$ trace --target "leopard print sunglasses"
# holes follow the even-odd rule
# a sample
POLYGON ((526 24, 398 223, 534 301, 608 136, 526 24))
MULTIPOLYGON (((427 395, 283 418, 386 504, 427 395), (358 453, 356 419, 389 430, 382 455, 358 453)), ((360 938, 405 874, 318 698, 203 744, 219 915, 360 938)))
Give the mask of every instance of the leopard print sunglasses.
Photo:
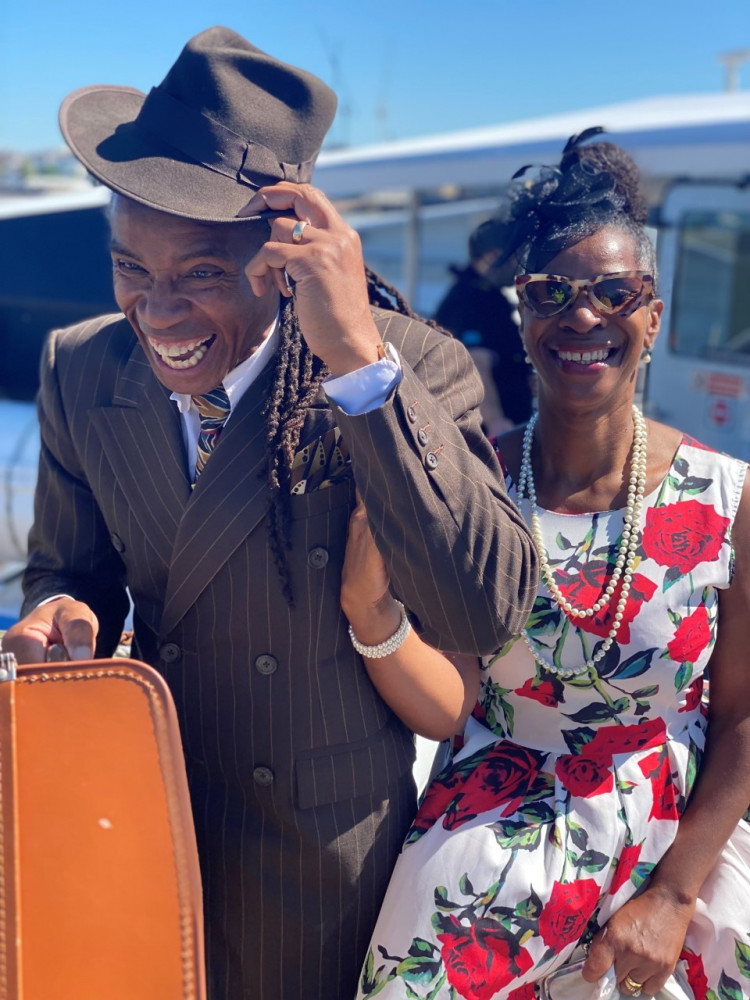
POLYGON ((651 273, 638 270, 630 270, 609 274, 602 274, 590 279, 573 279, 558 275, 543 273, 519 274, 515 279, 516 290, 522 302, 537 318, 549 318, 564 311, 575 302, 581 290, 585 289, 591 304, 596 310, 608 315, 629 316, 654 296, 654 279, 651 273))

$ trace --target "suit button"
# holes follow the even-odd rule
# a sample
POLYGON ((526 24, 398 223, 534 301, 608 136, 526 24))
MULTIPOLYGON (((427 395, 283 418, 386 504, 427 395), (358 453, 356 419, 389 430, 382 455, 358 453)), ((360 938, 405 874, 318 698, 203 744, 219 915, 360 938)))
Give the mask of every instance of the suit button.
POLYGON ((410 405, 406 411, 407 418, 410 423, 415 423, 417 418, 416 410, 414 406, 410 405))
POLYGON ((123 541, 119 535, 113 532, 110 537, 112 545, 118 553, 123 553, 125 550, 125 545, 123 541))
POLYGON ((267 675, 273 674, 278 669, 278 661, 272 654, 262 654, 257 657, 255 661, 255 668, 260 674, 267 675))
POLYGON ((428 442, 428 436, 424 429, 420 428, 417 433, 417 438, 420 445, 425 446, 428 442))
POLYGON ((308 563, 311 568, 316 569, 321 569, 325 567, 329 559, 328 551, 324 547, 318 546, 311 549, 308 554, 308 563))
POLYGON ((182 652, 179 646, 174 643, 165 643, 160 649, 160 656, 163 661, 167 663, 173 663, 179 660, 182 656, 182 652))
POLYGON ((438 464, 438 460, 437 455, 433 452, 428 452, 425 456, 425 464, 428 469, 435 469, 438 464))
POLYGON ((256 784, 263 786, 270 786, 274 780, 274 775, 272 770, 265 766, 259 766, 253 769, 253 778, 256 784))

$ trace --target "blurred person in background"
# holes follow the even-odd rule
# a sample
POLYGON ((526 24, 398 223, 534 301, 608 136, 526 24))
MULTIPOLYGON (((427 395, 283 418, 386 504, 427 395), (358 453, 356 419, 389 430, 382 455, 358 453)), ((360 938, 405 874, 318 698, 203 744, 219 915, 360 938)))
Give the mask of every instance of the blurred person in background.
POLYGON ((515 292, 513 285, 515 262, 507 253, 508 228, 504 222, 493 218, 481 224, 469 237, 469 263, 465 268, 451 267, 455 280, 437 309, 434 319, 467 347, 481 376, 485 392, 484 399, 480 407, 484 426, 488 436, 495 436, 528 419, 532 409, 532 396, 529 366, 524 361, 524 351, 518 329, 515 292))

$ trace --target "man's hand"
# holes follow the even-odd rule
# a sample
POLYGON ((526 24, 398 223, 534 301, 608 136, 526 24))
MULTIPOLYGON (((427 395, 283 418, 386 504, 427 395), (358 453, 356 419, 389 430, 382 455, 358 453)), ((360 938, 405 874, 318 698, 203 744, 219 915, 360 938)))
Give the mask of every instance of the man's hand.
POLYGON ((673 971, 681 952, 694 907, 681 904, 654 886, 638 897, 630 900, 614 913, 605 926, 593 939, 582 973, 587 982, 597 982, 613 964, 621 992, 625 995, 634 992, 624 980, 641 985, 644 998, 656 995, 673 971))
POLYGON ((254 294, 261 296, 273 285, 286 297, 292 294, 285 277, 285 271, 293 283, 296 312, 302 333, 311 351, 323 361, 333 375, 340 376, 378 360, 381 340, 370 311, 364 265, 359 237, 343 220, 322 192, 311 186, 282 182, 273 186, 261 188, 241 213, 251 215, 267 209, 293 212, 294 216, 274 218, 270 238, 245 268, 254 294))
POLYGON ((7 631, 2 642, 3 651, 13 653, 19 664, 46 662, 48 649, 55 644, 62 644, 72 660, 85 660, 93 658, 98 625, 96 617, 88 605, 63 596, 36 608, 7 631))

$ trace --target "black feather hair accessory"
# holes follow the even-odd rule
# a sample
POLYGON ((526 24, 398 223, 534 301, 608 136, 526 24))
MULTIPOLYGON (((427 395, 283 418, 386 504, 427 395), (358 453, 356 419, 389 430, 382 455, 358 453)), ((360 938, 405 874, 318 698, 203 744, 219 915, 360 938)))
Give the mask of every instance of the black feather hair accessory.
POLYGON ((618 186, 616 177, 601 166, 586 159, 581 153, 582 144, 605 130, 598 125, 570 137, 564 148, 560 163, 558 167, 526 165, 514 173, 494 218, 507 227, 507 240, 503 249, 505 260, 513 254, 525 265, 533 245, 534 254, 549 258, 624 211, 626 198, 618 186))

